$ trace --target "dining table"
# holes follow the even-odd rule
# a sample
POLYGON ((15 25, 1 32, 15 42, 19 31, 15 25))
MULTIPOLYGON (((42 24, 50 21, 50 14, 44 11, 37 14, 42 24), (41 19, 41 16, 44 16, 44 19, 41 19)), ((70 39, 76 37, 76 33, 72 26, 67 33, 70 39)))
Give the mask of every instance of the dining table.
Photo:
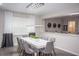
POLYGON ((41 49, 45 48, 48 41, 43 39, 44 38, 38 38, 26 37, 20 37, 20 39, 21 39, 28 43, 32 48, 33 49, 37 52, 39 53, 41 49))

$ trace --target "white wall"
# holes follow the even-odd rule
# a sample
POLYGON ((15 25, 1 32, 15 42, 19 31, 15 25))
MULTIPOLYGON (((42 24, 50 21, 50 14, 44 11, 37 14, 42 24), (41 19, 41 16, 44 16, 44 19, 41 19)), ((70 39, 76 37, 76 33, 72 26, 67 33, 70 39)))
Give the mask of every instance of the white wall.
POLYGON ((56 17, 67 16, 71 14, 72 13, 67 12, 65 13, 58 13, 52 14, 54 13, 50 14, 47 14, 41 17, 44 18, 42 19, 49 18, 54 17, 52 18, 56 17))
POLYGON ((43 21, 41 16, 36 16, 35 24, 37 25, 41 25, 42 26, 35 27, 35 29, 36 35, 41 37, 43 32, 45 31, 44 24, 44 19, 43 21))
POLYGON ((0 11, 0 46, 1 48, 2 40, 3 33, 4 25, 4 13, 1 9, 0 11))

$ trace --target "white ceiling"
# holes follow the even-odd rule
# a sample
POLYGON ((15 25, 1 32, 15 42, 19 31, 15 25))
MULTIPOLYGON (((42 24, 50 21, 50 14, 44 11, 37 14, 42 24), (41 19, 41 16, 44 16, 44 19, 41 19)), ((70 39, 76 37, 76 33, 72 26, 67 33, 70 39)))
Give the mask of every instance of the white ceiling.
POLYGON ((79 4, 77 3, 45 3, 45 5, 39 8, 35 9, 30 8, 26 8, 26 6, 29 4, 27 3, 3 3, 0 7, 1 8, 11 11, 20 12, 32 14, 39 15, 41 15, 54 14, 52 15, 62 13, 66 13, 79 12, 79 4))

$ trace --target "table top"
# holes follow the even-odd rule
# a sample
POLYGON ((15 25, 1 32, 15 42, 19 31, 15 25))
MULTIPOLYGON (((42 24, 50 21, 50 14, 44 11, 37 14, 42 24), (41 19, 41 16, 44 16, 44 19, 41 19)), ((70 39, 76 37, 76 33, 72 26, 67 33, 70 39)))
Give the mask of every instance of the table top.
POLYGON ((36 38, 35 40, 35 38, 27 37, 21 37, 21 39, 22 39, 31 45, 38 49, 46 47, 46 43, 49 41, 45 40, 44 40, 40 38, 36 38))

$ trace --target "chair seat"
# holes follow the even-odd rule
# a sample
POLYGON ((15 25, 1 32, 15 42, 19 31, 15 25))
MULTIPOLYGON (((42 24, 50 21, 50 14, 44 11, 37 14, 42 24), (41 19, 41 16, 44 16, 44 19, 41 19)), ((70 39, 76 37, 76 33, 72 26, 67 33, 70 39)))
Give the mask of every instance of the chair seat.
POLYGON ((35 52, 31 49, 30 48, 27 52, 27 49, 25 49, 25 52, 31 54, 35 52))
POLYGON ((24 41, 23 41, 24 53, 24 55, 30 56, 34 55, 34 51, 30 48, 28 43, 24 41))
POLYGON ((52 56, 54 54, 52 52, 48 52, 44 50, 40 52, 40 55, 45 56, 52 56))
POLYGON ((34 56, 34 53, 29 53, 24 51, 23 55, 26 56, 34 56))
POLYGON ((42 53, 49 54, 53 52, 49 52, 45 50, 43 50, 42 53))
POLYGON ((48 41, 46 45, 45 49, 41 50, 41 54, 44 55, 51 55, 54 53, 51 52, 54 52, 55 55, 54 46, 52 41, 48 41))

